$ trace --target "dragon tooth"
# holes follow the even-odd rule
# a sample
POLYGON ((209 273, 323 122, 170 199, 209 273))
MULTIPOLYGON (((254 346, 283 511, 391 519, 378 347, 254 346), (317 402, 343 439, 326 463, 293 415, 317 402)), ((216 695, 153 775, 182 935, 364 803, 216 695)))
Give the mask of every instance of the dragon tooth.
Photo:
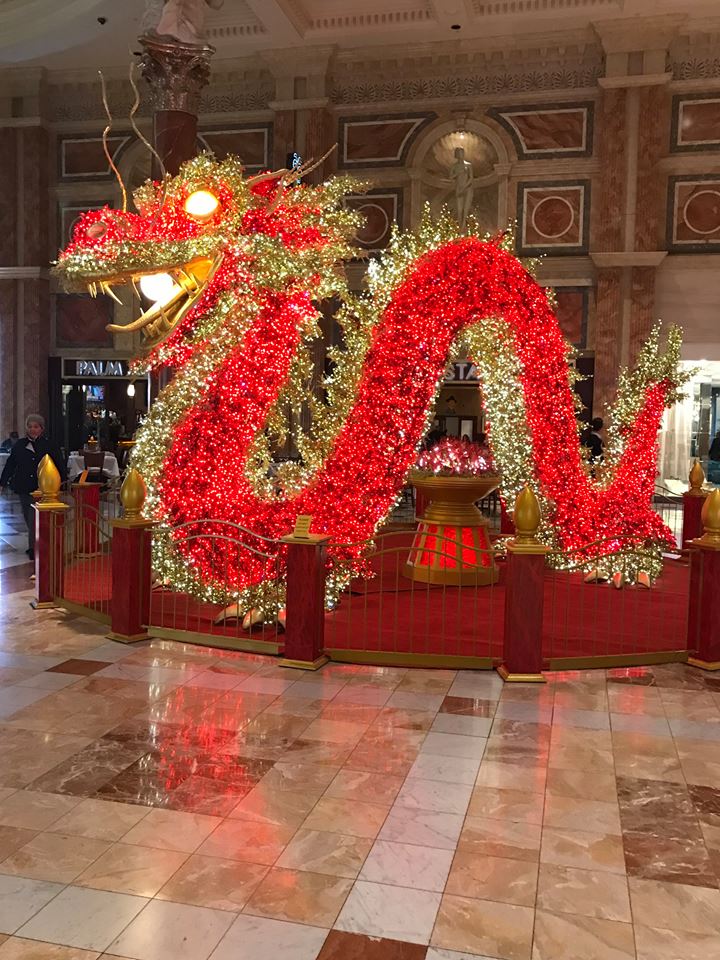
POLYGON ((122 306, 122 302, 109 284, 105 283, 103 285, 103 292, 109 296, 122 306))

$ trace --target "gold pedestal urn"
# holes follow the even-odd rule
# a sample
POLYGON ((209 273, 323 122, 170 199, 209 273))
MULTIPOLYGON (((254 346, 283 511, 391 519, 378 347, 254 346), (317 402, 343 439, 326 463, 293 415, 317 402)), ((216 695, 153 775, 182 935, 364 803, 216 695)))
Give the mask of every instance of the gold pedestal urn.
POLYGON ((471 476, 414 474, 410 477, 413 486, 431 501, 419 523, 405 568, 405 574, 414 581, 461 586, 466 585, 487 585, 498 581, 498 571, 494 561, 489 535, 489 525, 474 503, 487 496, 497 488, 501 478, 494 474, 471 476))

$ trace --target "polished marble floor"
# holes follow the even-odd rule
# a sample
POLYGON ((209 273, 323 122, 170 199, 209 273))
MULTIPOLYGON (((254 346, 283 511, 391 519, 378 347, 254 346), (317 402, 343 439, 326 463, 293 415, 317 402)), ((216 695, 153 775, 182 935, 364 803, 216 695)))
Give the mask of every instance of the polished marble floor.
POLYGON ((720 955, 720 680, 680 666, 551 675, 546 686, 504 686, 495 674, 328 665, 316 674, 293 673, 265 659, 159 641, 128 647, 105 641, 101 625, 55 611, 31 612, 27 563, 2 572, 0 642, 0 960, 92 960, 101 956, 151 960, 474 960, 716 960, 720 955))

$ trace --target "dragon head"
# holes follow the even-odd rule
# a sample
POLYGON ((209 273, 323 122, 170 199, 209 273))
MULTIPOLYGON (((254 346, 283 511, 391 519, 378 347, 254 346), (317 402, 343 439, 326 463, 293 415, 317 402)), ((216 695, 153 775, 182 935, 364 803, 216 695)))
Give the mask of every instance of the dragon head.
POLYGON ((133 194, 137 213, 106 207, 83 214, 75 225, 70 244, 60 254, 54 271, 66 291, 108 295, 122 303, 115 289, 127 285, 140 301, 139 316, 127 325, 108 325, 111 332, 142 332, 150 349, 149 366, 154 352, 158 362, 171 362, 178 346, 208 335, 207 325, 199 327, 198 320, 222 305, 223 295, 231 290, 277 290, 308 285, 318 290, 318 298, 332 294, 333 265, 358 253, 348 245, 358 226, 357 215, 338 206, 350 187, 347 180, 338 179, 318 187, 300 185, 300 178, 308 169, 276 171, 245 178, 241 162, 234 156, 219 162, 206 153, 185 163, 176 177, 144 184, 133 194))

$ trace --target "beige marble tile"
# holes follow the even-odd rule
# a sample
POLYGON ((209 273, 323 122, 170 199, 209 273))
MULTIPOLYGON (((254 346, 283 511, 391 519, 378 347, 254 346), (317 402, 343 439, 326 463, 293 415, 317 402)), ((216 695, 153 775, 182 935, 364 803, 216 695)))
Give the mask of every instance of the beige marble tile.
POLYGON ((245 914, 328 927, 333 925, 352 886, 352 881, 339 877, 281 868, 272 868, 261 882, 244 909, 245 914))
POLYGON ((118 841, 133 827, 148 814, 150 808, 137 805, 112 802, 93 799, 88 799, 81 802, 52 825, 51 831, 74 836, 80 836, 109 841, 118 841))
POLYGON ((536 914, 532 960, 635 960, 636 956, 632 924, 568 914, 554 914, 538 910, 536 914))
POLYGON ((179 868, 156 895, 158 899, 168 900, 216 909, 237 911, 244 907, 268 871, 268 866, 192 854, 179 868))
POLYGON ((28 790, 19 790, 0 802, 0 824, 10 826, 33 830, 45 830, 80 803, 80 798, 63 796, 59 795, 28 790))
POLYGON ((301 829, 294 836, 277 862, 277 866, 352 879, 356 878, 372 846, 372 840, 353 836, 344 836, 338 833, 301 829))
POLYGON ((328 831, 346 835, 372 839, 377 836, 389 812, 389 806, 385 804, 375 804, 360 802, 347 803, 347 800, 322 797, 305 820, 303 825, 306 829, 328 831))
POLYGON ((518 790, 480 786, 476 786, 473 791, 467 812, 469 816, 503 820, 520 821, 530 823, 541 824, 543 819, 544 798, 542 794, 518 790))
POLYGON ((274 792, 282 792, 286 791, 303 794, 316 800, 320 798, 338 772, 337 768, 330 766, 304 764, 296 762, 288 761, 277 763, 261 780, 257 786, 267 787, 274 792))
POLYGON ((108 849, 109 844, 103 841, 86 838, 71 837, 52 833, 39 833, 24 846, 18 849, 0 864, 0 873, 13 874, 33 879, 54 882, 70 883, 90 864, 108 849))
POLYGON ((36 941, 16 937, 12 937, 4 941, 0 947, 0 960, 95 960, 101 955, 95 951, 89 951, 77 948, 36 941))
POLYGON ((287 827, 280 825, 239 820, 226 820, 202 844, 196 852, 202 855, 244 861, 270 866, 276 862, 295 832, 295 827, 287 827))
POLYGON ((223 822, 221 818, 206 815, 159 809, 153 809, 124 836, 124 843, 190 853, 194 852, 203 841, 223 822))
POLYGON ((546 827, 562 829, 576 829, 591 832, 619 835, 622 833, 620 821, 618 802, 612 803, 550 795, 546 799, 543 822, 546 827))
POLYGON ((635 933, 637 960, 713 960, 720 955, 720 933, 694 933, 663 928, 652 928, 636 924, 635 933))
POLYGON ((534 824, 475 817, 467 817, 458 842, 458 851, 481 856, 507 858, 532 862, 538 860, 541 840, 541 826, 534 824))
POLYGON ((463 815, 449 813, 410 809, 398 805, 391 809, 378 835, 382 840, 413 844, 450 850, 455 849, 464 821, 463 815))
POLYGON ((336 799, 355 800, 361 798, 368 802, 383 804, 389 804, 394 801, 403 784, 403 777, 385 775, 342 768, 326 790, 325 796, 336 799))
POLYGON ((147 897, 153 897, 182 865, 187 858, 187 853, 116 843, 78 876, 74 883, 81 886, 147 897))
POLYGON ((583 869, 604 871, 625 874, 625 865, 622 839, 617 836, 582 831, 545 828, 543 832, 540 858, 542 862, 583 869))
POLYGON ((538 871, 537 863, 514 859, 478 855, 474 853, 457 852, 455 856, 447 883, 446 893, 463 897, 471 897, 484 900, 499 901, 518 905, 532 907, 535 903, 538 871))
POLYGON ((261 823, 272 824, 288 828, 300 826, 317 802, 314 794, 296 793, 289 791, 277 791, 263 781, 240 801, 229 814, 230 819, 249 820, 261 823))
POLYGON ((545 764, 540 765, 530 764, 505 763, 494 761, 483 761, 475 782, 475 786, 483 786, 544 794, 546 782, 547 768, 545 764))
POLYGON ((617 803, 617 785, 614 773, 595 773, 585 770, 581 771, 555 768, 550 766, 548 770, 547 785, 547 793, 550 795, 598 801, 608 803, 617 803))
POLYGON ((649 880, 630 878, 629 882, 631 902, 634 922, 639 925, 651 927, 662 927, 674 930, 705 934, 717 934, 720 914, 720 890, 710 888, 649 880))
POLYGON ((20 848, 23 847, 33 839, 38 831, 8 826, 0 826, 0 861, 4 860, 20 848))
POLYGON ((631 914, 627 878, 620 874, 598 871, 585 870, 542 863, 540 867, 537 896, 537 908, 554 913, 569 913, 623 922, 631 922, 631 914))
POLYGON ((430 943, 435 946, 461 952, 499 958, 503 960, 530 960, 533 929, 534 912, 532 908, 491 901, 444 895, 430 943))

